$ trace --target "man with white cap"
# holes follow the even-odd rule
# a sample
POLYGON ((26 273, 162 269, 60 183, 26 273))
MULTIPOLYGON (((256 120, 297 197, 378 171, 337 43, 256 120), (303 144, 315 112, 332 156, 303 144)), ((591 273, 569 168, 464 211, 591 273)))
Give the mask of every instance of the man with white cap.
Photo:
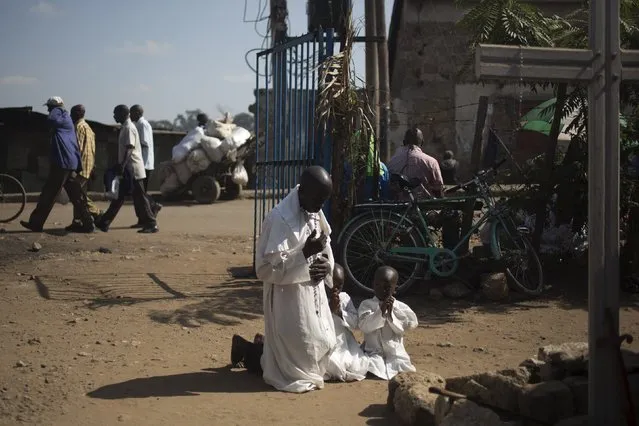
POLYGON ((70 115, 64 108, 64 103, 61 97, 50 97, 44 105, 48 107, 49 115, 47 120, 51 130, 50 151, 50 169, 49 174, 41 193, 37 204, 28 221, 20 221, 21 225, 34 232, 41 232, 60 192, 64 188, 79 215, 80 225, 77 230, 81 232, 93 232, 95 228, 92 217, 88 210, 86 197, 76 177, 76 173, 82 170, 81 158, 74 125, 70 115))

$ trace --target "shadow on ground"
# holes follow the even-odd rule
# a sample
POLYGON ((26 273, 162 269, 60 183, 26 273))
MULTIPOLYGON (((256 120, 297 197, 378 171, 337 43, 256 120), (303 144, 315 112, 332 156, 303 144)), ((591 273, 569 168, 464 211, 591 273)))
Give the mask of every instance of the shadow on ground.
POLYGON ((260 377, 251 375, 245 371, 235 371, 226 366, 221 368, 211 369, 196 372, 172 375, 138 378, 104 386, 92 391, 86 395, 92 398, 112 400, 121 399, 159 397, 194 396, 204 393, 246 393, 267 392, 271 390, 260 377))
MULTIPOLYGON (((439 300, 432 299, 429 294, 431 288, 445 285, 453 281, 452 279, 427 281, 415 283, 405 295, 398 297, 415 311, 421 326, 428 327, 463 321, 464 313, 469 310, 480 313, 497 314, 506 314, 512 312, 532 309, 537 310, 542 314, 544 309, 555 307, 567 310, 588 310, 588 287, 587 264, 546 262, 544 266, 544 283, 552 286, 537 297, 529 296, 511 290, 507 299, 499 302, 488 301, 478 290, 480 274, 487 271, 474 270, 463 279, 459 277, 454 279, 466 283, 471 292, 468 297, 461 299, 454 299, 446 298, 439 300)), ((622 292, 620 296, 621 308, 639 310, 639 295, 622 292)), ((352 286, 348 289, 356 306, 363 300, 372 296, 355 291, 352 286)))
POLYGON ((215 286, 215 295, 203 301, 188 304, 178 309, 162 311, 152 311, 149 315, 152 320, 164 324, 177 324, 187 327, 198 327, 207 323, 212 323, 220 325, 235 325, 244 320, 253 320, 262 317, 262 284, 254 281, 232 281, 215 286))
POLYGON ((398 420, 392 412, 388 410, 387 405, 383 404, 372 404, 367 407, 359 413, 359 416, 367 419, 366 422, 367 425, 376 426, 393 426, 398 424, 398 420))

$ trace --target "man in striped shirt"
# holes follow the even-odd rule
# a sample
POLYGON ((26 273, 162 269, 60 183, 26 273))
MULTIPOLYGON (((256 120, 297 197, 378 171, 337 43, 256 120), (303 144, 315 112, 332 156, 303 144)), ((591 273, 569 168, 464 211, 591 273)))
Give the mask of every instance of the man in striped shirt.
MULTIPOLYGON (((72 107, 70 111, 71 118, 74 124, 77 139, 80 152, 82 169, 76 178, 82 189, 83 193, 86 197, 88 210, 96 222, 102 214, 100 210, 87 195, 87 188, 89 180, 95 164, 95 134, 84 118, 86 113, 85 107, 80 104, 72 107)), ((74 206, 73 219, 72 224, 65 229, 72 232, 81 229, 80 213, 74 206)))

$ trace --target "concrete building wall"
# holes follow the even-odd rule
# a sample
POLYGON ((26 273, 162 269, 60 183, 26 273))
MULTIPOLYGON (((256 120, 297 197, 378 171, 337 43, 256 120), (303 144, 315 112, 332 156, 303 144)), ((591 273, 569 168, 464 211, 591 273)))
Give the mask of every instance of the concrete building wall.
MULTIPOLYGON (((461 73, 469 59, 468 38, 455 24, 463 17, 464 11, 456 6, 452 0, 404 0, 401 15, 392 19, 400 21, 395 43, 394 62, 391 81, 392 109, 390 136, 393 147, 401 145, 404 133, 409 126, 417 126, 422 129, 425 139, 424 151, 438 158, 448 149, 454 151, 463 164, 468 162, 471 150, 479 97, 486 96, 495 104, 492 110, 492 121, 505 143, 514 144, 514 130, 517 126, 518 114, 527 112, 531 107, 552 96, 551 92, 530 93, 528 89, 513 85, 477 84, 472 73, 472 63, 468 73, 461 73)), ((531 0, 546 13, 563 15, 579 7, 579 0, 531 0)))

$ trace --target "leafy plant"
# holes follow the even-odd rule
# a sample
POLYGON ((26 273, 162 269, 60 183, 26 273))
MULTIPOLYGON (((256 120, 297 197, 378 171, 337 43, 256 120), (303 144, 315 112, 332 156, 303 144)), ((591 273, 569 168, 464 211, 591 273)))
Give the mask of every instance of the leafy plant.
MULTIPOLYGON (((345 33, 342 38, 340 51, 327 59, 320 65, 320 89, 316 111, 318 122, 329 133, 332 143, 331 157, 333 186, 334 190, 331 199, 331 221, 333 227, 337 233, 348 218, 356 199, 357 187, 365 176, 370 142, 373 135, 373 128, 370 119, 373 113, 364 92, 357 88, 352 70, 352 58, 355 33, 350 12, 348 13, 345 33), (346 167, 350 168, 350 178, 347 185, 343 184, 346 167)), ((375 154, 379 150, 375 146, 375 154)))

